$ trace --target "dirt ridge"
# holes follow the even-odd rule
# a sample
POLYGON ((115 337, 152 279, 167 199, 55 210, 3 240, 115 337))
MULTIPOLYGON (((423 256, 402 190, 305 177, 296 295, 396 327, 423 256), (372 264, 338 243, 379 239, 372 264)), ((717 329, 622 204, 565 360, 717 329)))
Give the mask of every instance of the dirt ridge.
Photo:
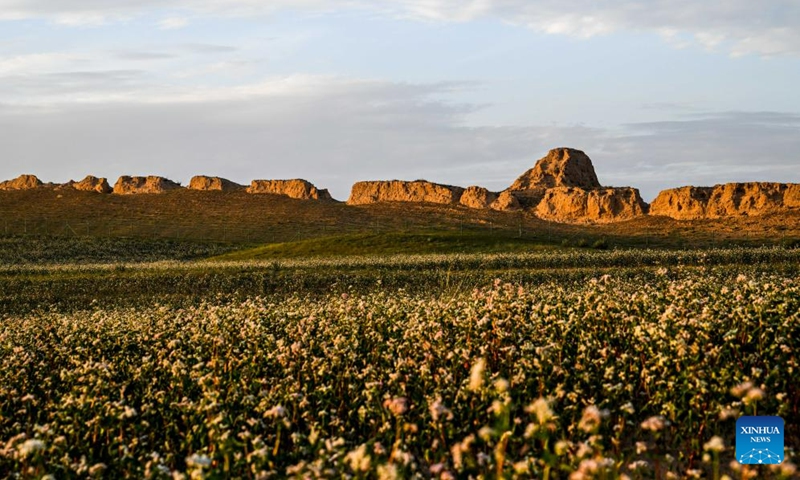
POLYGON ((318 200, 329 201, 333 199, 327 189, 319 189, 309 181, 302 179, 291 179, 289 180, 253 180, 247 192, 251 194, 270 194, 286 196, 290 198, 305 200, 318 200))
MULTIPOLYGON (((628 186, 620 187, 602 186, 591 160, 585 152, 574 148, 560 147, 551 150, 520 176, 507 188, 499 192, 475 185, 466 188, 420 180, 408 181, 398 180, 359 181, 353 184, 347 205, 357 206, 381 203, 427 203, 479 210, 493 210, 507 212, 521 211, 542 220, 571 224, 598 224, 624 221, 647 215, 668 217, 678 220, 693 220, 762 215, 800 209, 800 184, 765 182, 728 183, 707 187, 688 186, 662 190, 650 206, 642 200, 638 189, 628 186)), ((0 183, 0 190, 26 190, 46 187, 65 188, 123 195, 148 193, 160 193, 183 188, 180 184, 159 176, 120 176, 112 190, 105 179, 89 175, 79 182, 70 181, 62 185, 44 184, 34 175, 27 174, 0 183)), ((269 194, 303 200, 334 201, 327 189, 321 189, 305 179, 271 180, 254 180, 246 187, 221 177, 197 175, 189 181, 188 189, 206 191, 245 191, 250 194, 269 194)))
POLYGON ((711 187, 701 187, 687 186, 661 191, 651 205, 650 213, 680 220, 712 219, 739 216, 755 216, 789 209, 800 208, 800 184, 765 182, 722 183, 711 187))

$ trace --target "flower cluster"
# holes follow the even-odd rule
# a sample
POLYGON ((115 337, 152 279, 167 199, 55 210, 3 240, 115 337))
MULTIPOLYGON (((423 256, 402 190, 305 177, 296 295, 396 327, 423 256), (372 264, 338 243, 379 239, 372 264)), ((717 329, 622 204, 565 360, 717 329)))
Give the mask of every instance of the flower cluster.
POLYGON ((755 412, 782 415, 788 425, 799 423, 800 384, 796 381, 800 346, 800 279, 760 269, 683 268, 666 263, 659 275, 602 271, 594 280, 564 282, 559 278, 533 283, 492 282, 480 288, 418 293, 386 286, 340 293, 212 299, 193 305, 110 306, 70 312, 44 311, 5 317, 0 327, 0 472, 17 472, 21 477, 262 478, 597 478, 675 478, 720 474, 781 478, 795 475, 790 459, 780 467, 759 469, 731 464, 735 418, 755 412))

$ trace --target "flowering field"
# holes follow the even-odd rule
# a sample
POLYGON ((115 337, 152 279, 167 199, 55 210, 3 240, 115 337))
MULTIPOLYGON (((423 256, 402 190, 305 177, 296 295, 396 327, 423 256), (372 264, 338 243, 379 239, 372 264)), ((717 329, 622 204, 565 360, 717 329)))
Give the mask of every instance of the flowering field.
POLYGON ((334 292, 406 289, 409 293, 438 292, 443 295, 487 285, 495 279, 526 285, 548 282, 583 282, 592 277, 612 272, 618 278, 637 276, 638 282, 649 282, 657 268, 690 267, 707 268, 716 267, 735 268, 736 272, 767 271, 793 277, 800 274, 800 249, 763 248, 725 248, 701 250, 679 250, 635 249, 603 251, 568 249, 523 253, 404 255, 298 259, 230 261, 150 261, 146 255, 140 262, 90 263, 50 263, 0 262, 0 312, 22 314, 35 310, 79 310, 95 308, 96 304, 140 307, 158 302, 173 305, 195 305, 204 300, 221 296, 241 300, 259 296, 270 296, 300 293, 311 296, 334 292))
MULTIPOLYGON (((780 269, 754 259, 748 266, 683 252, 665 253, 636 270, 621 268, 610 251, 563 267, 541 266, 553 272, 494 281, 476 277, 479 287, 434 288, 429 276, 481 268, 503 278, 503 270, 537 268, 535 259, 488 259, 476 266, 454 260, 397 259, 374 263, 286 264, 264 268, 310 277, 333 271, 386 271, 388 280, 326 289, 305 292, 299 282, 294 293, 216 297, 193 303, 155 303, 143 296, 137 306, 100 299, 87 308, 47 309, 4 315, 0 329, 0 473, 26 478, 42 477, 247 478, 641 478, 796 478, 792 447, 798 445, 800 290, 797 254, 775 253, 780 269), (787 461, 777 467, 742 467, 732 461, 736 417, 753 413, 781 415, 787 423, 787 461), (570 276, 563 273, 583 266, 597 269, 570 276), (406 271, 405 285, 387 272, 406 271), (425 288, 413 288, 414 275, 425 288)), ((178 266, 143 266, 136 274, 164 269, 178 278, 178 266)), ((225 266, 233 273, 256 266, 225 266)), ((30 275, 18 269, 6 274, 16 277, 30 275)))

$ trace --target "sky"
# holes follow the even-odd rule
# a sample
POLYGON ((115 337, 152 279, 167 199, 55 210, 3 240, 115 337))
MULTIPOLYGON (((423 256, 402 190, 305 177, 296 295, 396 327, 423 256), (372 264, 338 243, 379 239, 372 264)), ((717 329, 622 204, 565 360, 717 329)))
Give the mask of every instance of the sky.
POLYGON ((663 188, 743 181, 800 182, 800 2, 793 0, 734 0, 699 2, 695 0, 269 0, 0 0, 0 179, 31 173, 45 181, 62 182, 92 174, 114 181, 121 175, 162 175, 185 184, 196 174, 216 175, 247 184, 253 179, 305 178, 345 201, 354 181, 383 179, 426 180, 462 186, 477 185, 501 191, 552 148, 566 146, 587 152, 603 185, 637 187, 648 202, 663 188))

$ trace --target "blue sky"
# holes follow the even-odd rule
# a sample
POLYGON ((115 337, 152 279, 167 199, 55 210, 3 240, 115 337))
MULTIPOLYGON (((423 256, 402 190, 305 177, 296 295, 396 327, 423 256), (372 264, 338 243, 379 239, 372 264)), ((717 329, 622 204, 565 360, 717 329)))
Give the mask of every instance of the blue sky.
POLYGON ((593 160, 602 184, 637 186, 648 201, 662 188, 754 180, 800 182, 800 26, 800 4, 790 1, 750 1, 702 2, 671 0, 597 2, 586 0, 497 1, 405 0, 344 1, 166 0, 158 1, 0 0, 0 179, 33 172, 46 181, 60 182, 90 174, 109 177, 156 174, 186 183, 193 174, 220 175, 244 183, 256 178, 306 178, 345 200, 352 182, 369 179, 424 179, 463 186, 477 184, 501 191, 552 147, 567 146, 583 149, 593 160))

